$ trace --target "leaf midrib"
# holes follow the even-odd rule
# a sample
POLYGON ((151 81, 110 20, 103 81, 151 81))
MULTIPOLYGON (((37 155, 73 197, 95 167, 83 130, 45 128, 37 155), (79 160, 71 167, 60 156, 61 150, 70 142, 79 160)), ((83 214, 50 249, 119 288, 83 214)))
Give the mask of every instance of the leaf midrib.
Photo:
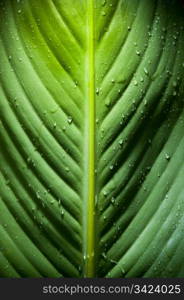
POLYGON ((84 159, 84 166, 87 176, 87 185, 84 181, 84 187, 85 191, 84 195, 83 218, 83 259, 84 263, 83 272, 84 277, 94 277, 95 271, 95 208, 95 78, 94 45, 95 41, 94 36, 95 36, 94 27, 94 0, 87 0, 87 39, 86 62, 86 69, 87 87, 86 116, 85 132, 84 159))

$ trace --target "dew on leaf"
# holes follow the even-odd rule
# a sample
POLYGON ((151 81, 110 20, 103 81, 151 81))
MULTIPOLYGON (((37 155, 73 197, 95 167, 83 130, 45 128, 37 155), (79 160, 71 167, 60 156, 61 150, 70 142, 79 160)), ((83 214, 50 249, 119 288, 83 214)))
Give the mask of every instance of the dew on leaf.
POLYGON ((102 258, 106 260, 107 258, 107 256, 105 252, 104 252, 101 254, 102 258))
POLYGON ((111 103, 110 99, 108 97, 105 101, 105 106, 109 107, 111 103))
POLYGON ((115 203, 115 198, 113 196, 111 199, 111 204, 114 205, 115 203))
POLYGON ((99 88, 96 88, 96 95, 99 95, 99 88))
POLYGON ((52 113, 56 113, 58 111, 59 107, 57 106, 58 107, 54 107, 50 109, 51 114, 52 113))
POLYGON ((69 124, 72 124, 73 120, 71 116, 68 116, 67 121, 69 124))
POLYGON ((106 0, 103 0, 102 5, 103 6, 107 5, 106 4, 106 0))
POLYGON ((166 160, 170 160, 170 156, 167 152, 165 155, 166 160))
POLYGON ((120 147, 123 143, 123 140, 121 138, 119 141, 119 142, 120 147))
POLYGON ((65 211, 61 210, 61 215, 62 219, 64 216, 64 212, 65 211))
POLYGON ((104 197, 105 197, 109 194, 108 193, 105 189, 103 192, 104 197))
POLYGON ((173 91, 173 96, 176 96, 177 94, 177 92, 175 91, 173 91))
POLYGON ((144 72, 147 76, 149 73, 146 67, 144 67, 144 72))

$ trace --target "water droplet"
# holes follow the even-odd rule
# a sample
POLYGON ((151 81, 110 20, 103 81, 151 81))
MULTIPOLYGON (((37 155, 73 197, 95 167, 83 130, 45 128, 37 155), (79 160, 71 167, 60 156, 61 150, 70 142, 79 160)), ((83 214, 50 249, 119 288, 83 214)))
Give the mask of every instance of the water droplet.
POLYGON ((105 252, 104 252, 101 254, 102 258, 106 260, 107 258, 107 256, 105 252))
POLYGON ((106 4, 106 0, 105 0, 102 2, 102 6, 105 6, 106 4))
POLYGON ((37 199, 41 199, 41 198, 38 190, 36 193, 36 195, 37 199))
POLYGON ((29 156, 27 159, 28 164, 29 163, 31 162, 31 158, 29 156))
POLYGON ((173 96, 176 96, 177 94, 177 92, 175 91, 173 91, 173 96))
POLYGON ((144 191, 147 191, 147 189, 145 185, 143 188, 144 191))
POLYGON ((147 100, 145 98, 144 102, 144 106, 147 106, 147 100))
POLYGON ((109 107, 111 103, 110 99, 108 97, 105 101, 105 106, 109 107))
POLYGON ((150 38, 152 35, 152 34, 149 30, 148 35, 150 38))
POLYGON ((146 67, 144 67, 144 72, 147 76, 149 73, 146 67))
POLYGON ((123 143, 123 140, 121 138, 119 141, 119 142, 120 147, 123 143))
POLYGON ((99 88, 96 88, 96 95, 99 95, 99 88))
POLYGON ((165 155, 166 160, 170 160, 170 156, 167 152, 165 155))
POLYGON ((58 106, 56 107, 54 107, 50 109, 50 111, 52 114, 57 112, 59 108, 58 106))
POLYGON ((72 124, 73 120, 71 116, 68 116, 67 121, 69 124, 72 124))
POLYGON ((108 195, 108 192, 105 190, 104 189, 103 194, 105 197, 108 195))
POLYGON ((113 196, 111 199, 111 204, 114 205, 115 203, 115 198, 113 196))
POLYGON ((176 87, 177 86, 177 82, 175 80, 173 83, 173 87, 176 87))
POLYGON ((148 139, 148 143, 151 144, 152 142, 152 140, 150 139, 148 139))
POLYGON ((114 166, 112 165, 110 165, 109 169, 112 170, 113 170, 114 166))

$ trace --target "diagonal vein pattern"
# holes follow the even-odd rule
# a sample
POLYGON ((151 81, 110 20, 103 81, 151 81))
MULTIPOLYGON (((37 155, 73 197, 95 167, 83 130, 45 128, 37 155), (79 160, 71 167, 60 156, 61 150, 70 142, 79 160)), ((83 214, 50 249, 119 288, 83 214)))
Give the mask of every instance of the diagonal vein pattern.
POLYGON ((8 0, 0 0, 0 197, 0 277, 184 277, 183 255, 184 241, 184 193, 183 189, 184 155, 184 43, 183 8, 179 1, 145 0, 8 0))

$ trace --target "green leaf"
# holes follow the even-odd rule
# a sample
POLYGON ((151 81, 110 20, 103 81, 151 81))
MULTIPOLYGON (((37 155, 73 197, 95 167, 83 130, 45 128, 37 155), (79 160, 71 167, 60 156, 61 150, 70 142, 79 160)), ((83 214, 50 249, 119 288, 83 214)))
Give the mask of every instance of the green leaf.
POLYGON ((179 1, 144 0, 0 0, 0 205, 0 277, 184 277, 183 251, 184 245, 184 192, 183 188, 184 160, 184 29, 183 21, 184 11, 179 1))

